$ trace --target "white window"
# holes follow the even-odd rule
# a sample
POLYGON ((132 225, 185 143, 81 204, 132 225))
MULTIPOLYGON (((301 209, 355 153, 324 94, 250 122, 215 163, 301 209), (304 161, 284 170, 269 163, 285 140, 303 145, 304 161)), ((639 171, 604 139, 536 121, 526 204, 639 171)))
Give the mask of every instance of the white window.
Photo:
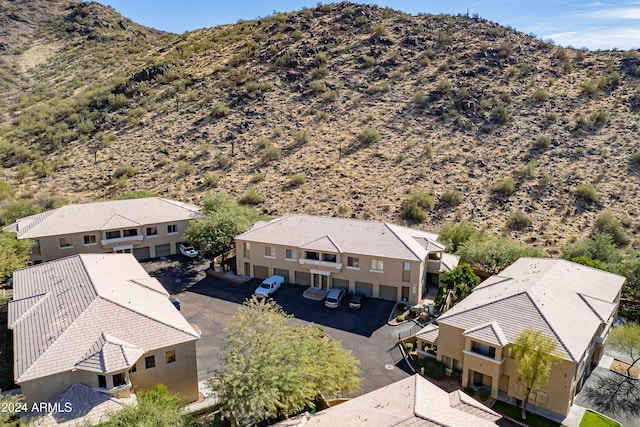
POLYGON ((106 239, 114 239, 119 238, 121 237, 121 233, 118 229, 117 231, 107 231, 106 234, 106 239))
POLYGON ((411 266, 410 262, 403 262, 402 281, 405 282, 409 282, 410 280, 411 266))
POLYGON ((265 257, 268 257, 275 258, 276 254, 275 253, 275 249, 269 246, 265 246, 265 257))
POLYGON ((177 234, 178 232, 178 228, 177 224, 172 224, 167 226, 167 233, 170 234, 177 234))
POLYGON ((347 266, 348 268, 359 269, 359 258, 357 257, 347 257, 347 266))
POLYGON ((62 248, 71 248, 74 246, 73 245, 71 237, 61 237, 59 240, 59 247, 62 248))
POLYGON ((97 242, 96 235, 94 234, 90 235, 84 235, 83 237, 84 241, 84 245, 93 245, 97 244, 97 242))
POLYGON ((157 227, 147 227, 146 230, 146 236, 150 237, 151 236, 157 236, 158 234, 158 232, 157 227))
POLYGON ((285 258, 289 260, 297 260, 297 253, 296 249, 293 249, 287 248, 285 258))
POLYGON ((383 260, 377 260, 373 259, 372 261, 371 259, 371 271, 375 271, 380 272, 384 271, 383 264, 383 260))

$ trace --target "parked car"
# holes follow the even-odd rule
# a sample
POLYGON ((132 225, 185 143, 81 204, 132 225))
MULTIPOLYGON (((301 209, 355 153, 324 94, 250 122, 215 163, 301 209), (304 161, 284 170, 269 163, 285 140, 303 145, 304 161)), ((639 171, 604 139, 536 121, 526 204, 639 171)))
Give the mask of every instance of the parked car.
POLYGON ((257 298, 263 298, 268 297, 272 295, 283 285, 284 281, 284 276, 274 275, 262 281, 254 293, 257 298))
POLYGON ((332 308, 336 308, 340 307, 343 297, 344 299, 345 291, 342 289, 331 289, 327 295, 325 299, 325 307, 332 308))
POLYGON ((349 303, 349 309, 360 310, 366 298, 365 294, 360 293, 355 293, 351 298, 350 302, 349 303))
POLYGON ((179 250, 181 254, 190 258, 194 258, 198 256, 198 251, 192 246, 181 244, 180 243, 179 250))
POLYGON ((181 306, 180 299, 173 297, 169 299, 171 300, 170 301, 179 312, 181 308, 181 306))

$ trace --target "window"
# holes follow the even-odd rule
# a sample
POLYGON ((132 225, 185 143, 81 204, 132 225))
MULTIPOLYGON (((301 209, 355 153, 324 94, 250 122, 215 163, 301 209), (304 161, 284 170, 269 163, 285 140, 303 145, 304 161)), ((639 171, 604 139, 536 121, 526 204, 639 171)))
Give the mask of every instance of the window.
POLYGON ((32 244, 32 255, 41 255, 40 242, 39 240, 34 240, 32 244))
POLYGON ((244 257, 246 258, 250 258, 250 242, 244 242, 244 257))
POLYGON ((72 241, 70 237, 61 237, 59 240, 60 248, 72 248, 73 246, 72 241))
POLYGON ((355 269, 359 269, 359 258, 357 257, 348 257, 347 260, 347 267, 353 268, 355 269))
POLYGON ((320 253, 316 252, 307 251, 306 254, 306 259, 315 260, 319 260, 319 254, 320 253))
POLYGON ((296 260, 297 258, 297 254, 296 249, 286 249, 285 259, 296 260))
POLYGON ((106 388, 106 377, 103 375, 98 375, 98 386, 102 388, 106 388))
POLYGON ((121 386, 126 384, 125 377, 123 373, 117 373, 119 374, 115 374, 112 376, 113 382, 113 386, 116 387, 121 386))
POLYGON ((135 364, 133 364, 131 368, 129 370, 130 373, 133 373, 137 371, 137 365, 135 364))
POLYGON ((137 229, 127 229, 123 231, 123 236, 126 237, 132 237, 137 235, 137 229))
POLYGON ((121 233, 118 229, 118 231, 107 231, 106 234, 106 239, 114 239, 119 238, 121 237, 121 233))
POLYGON ((383 261, 381 260, 377 260, 373 259, 372 261, 371 259, 371 271, 377 271, 381 272, 384 270, 383 265, 383 261))
POLYGON ((333 262, 335 263, 337 258, 335 254, 322 254, 322 260, 328 262, 333 262))
POLYGON ((405 282, 409 282, 410 280, 411 265, 410 262, 403 262, 402 281, 405 282))
POLYGON ((274 259, 276 255, 275 253, 275 249, 269 246, 265 246, 265 257, 274 257, 274 259))
POLYGON ((155 358, 152 354, 152 356, 149 356, 145 357, 145 368, 148 369, 155 367, 155 358))
POLYGON ((157 236, 158 234, 158 232, 157 227, 147 227, 146 230, 146 236, 150 237, 151 236, 157 236))
POLYGON ((178 228, 177 224, 172 224, 167 226, 167 233, 170 234, 177 234, 178 232, 178 228))
POLYGON ((83 237, 84 241, 84 245, 95 245, 97 242, 96 235, 92 234, 93 235, 84 235, 83 237))
POLYGON ((495 347, 491 347, 491 346, 473 341, 472 342, 472 346, 471 350, 476 353, 484 355, 493 358, 495 358, 495 347))
POLYGON ((172 350, 165 352, 166 362, 166 364, 169 364, 175 362, 176 360, 175 350, 172 350))
POLYGON ((448 356, 444 356, 444 354, 441 359, 441 362, 447 367, 445 368, 451 369, 452 363, 452 358, 448 356))

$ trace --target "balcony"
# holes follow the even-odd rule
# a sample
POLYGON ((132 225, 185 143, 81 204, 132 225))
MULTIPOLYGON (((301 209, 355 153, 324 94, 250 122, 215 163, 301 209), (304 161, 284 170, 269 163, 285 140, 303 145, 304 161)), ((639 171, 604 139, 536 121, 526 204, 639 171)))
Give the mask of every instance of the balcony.
POLYGON ((342 269, 343 263, 334 262, 318 260, 314 259, 303 258, 299 258, 298 261, 300 265, 305 265, 316 266, 320 267, 333 268, 339 271, 342 269))
POLYGON ((609 333, 610 330, 613 324, 614 318, 612 318, 614 317, 610 318, 606 325, 605 324, 603 330, 600 334, 596 334, 594 338, 596 343, 604 345, 608 337, 609 333))
POLYGON ((497 364, 501 364, 504 362, 505 358, 498 360, 494 358, 484 354, 469 350, 464 349, 463 352, 464 354, 480 358, 483 360, 489 361, 497 364))
POLYGON ((117 386, 109 389, 100 387, 93 387, 93 390, 106 394, 113 397, 120 398, 125 398, 130 397, 132 385, 129 381, 128 383, 117 386))
POLYGON ((439 260, 428 259, 427 262, 427 272, 432 273, 439 273, 441 268, 441 264, 442 262, 443 261, 439 260))
POLYGON ((119 245, 123 243, 128 243, 138 241, 142 241, 144 237, 143 235, 135 235, 131 236, 122 237, 118 238, 106 239, 101 240, 101 245, 104 246, 119 245))

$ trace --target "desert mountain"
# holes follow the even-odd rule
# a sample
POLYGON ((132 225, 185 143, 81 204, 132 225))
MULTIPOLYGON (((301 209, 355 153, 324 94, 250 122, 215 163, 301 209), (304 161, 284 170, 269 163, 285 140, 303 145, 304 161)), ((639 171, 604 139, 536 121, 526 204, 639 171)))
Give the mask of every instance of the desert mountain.
POLYGON ((141 27, 101 4, 59 0, 48 1, 0 0, 0 118, 1 177, 27 196, 54 195, 73 203, 101 199, 140 188, 181 200, 198 202, 204 194, 220 190, 254 203, 271 217, 296 212, 404 222, 400 206, 413 189, 431 193, 436 204, 420 226, 436 230, 446 221, 468 220, 487 230, 506 233, 554 252, 557 247, 590 233, 598 213, 609 209, 633 231, 639 227, 640 172, 638 146, 640 107, 640 54, 636 51, 592 51, 563 48, 478 17, 438 15, 412 16, 393 10, 347 3, 334 4, 176 35, 141 27))

